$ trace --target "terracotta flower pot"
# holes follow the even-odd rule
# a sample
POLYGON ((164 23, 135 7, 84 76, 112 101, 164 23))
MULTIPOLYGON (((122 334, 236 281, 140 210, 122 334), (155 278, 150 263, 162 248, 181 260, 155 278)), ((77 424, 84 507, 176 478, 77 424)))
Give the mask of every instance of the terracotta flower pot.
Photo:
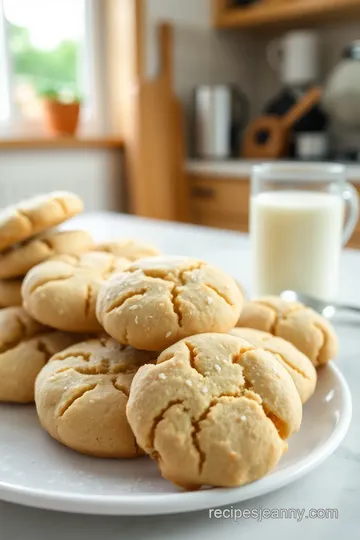
POLYGON ((76 102, 72 103, 64 103, 54 100, 44 99, 44 112, 46 127, 49 132, 54 135, 74 135, 76 131, 78 124, 80 108, 80 103, 76 102))

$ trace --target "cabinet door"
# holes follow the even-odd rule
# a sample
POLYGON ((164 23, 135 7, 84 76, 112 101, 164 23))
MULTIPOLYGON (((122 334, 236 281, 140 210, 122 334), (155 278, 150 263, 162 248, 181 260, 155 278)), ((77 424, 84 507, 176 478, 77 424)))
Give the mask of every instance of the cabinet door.
POLYGON ((190 177, 190 209, 192 221, 195 223, 204 225, 237 230, 245 232, 248 230, 249 202, 249 183, 248 179, 240 179, 192 175, 190 177))

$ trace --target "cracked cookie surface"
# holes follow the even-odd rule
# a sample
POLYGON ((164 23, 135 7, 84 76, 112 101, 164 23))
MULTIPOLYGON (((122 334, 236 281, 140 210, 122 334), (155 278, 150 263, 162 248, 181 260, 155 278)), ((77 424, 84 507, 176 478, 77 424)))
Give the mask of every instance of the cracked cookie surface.
POLYGON ((141 453, 127 420, 125 411, 132 380, 139 367, 156 359, 156 354, 121 345, 109 337, 90 340, 77 344, 54 356, 42 370, 36 381, 35 401, 39 418, 44 429, 54 438, 65 445, 80 452, 100 457, 135 457, 141 453))
POLYGON ((21 307, 14 307, 0 310, 0 401, 24 403, 34 402, 34 384, 37 375, 52 355, 77 341, 81 340, 81 336, 73 334, 54 331, 32 319, 21 307))
POLYGON ((258 348, 262 348, 274 354, 275 356, 288 372, 292 378, 299 393, 302 403, 305 403, 311 396, 315 390, 317 379, 317 374, 315 368, 309 358, 306 356, 293 345, 290 342, 266 332, 249 328, 234 328, 229 334, 246 340, 254 346, 258 348))
POLYGON ((94 249, 98 251, 103 251, 114 255, 119 257, 123 257, 131 261, 137 260, 141 258, 156 256, 160 254, 159 250, 154 246, 150 244, 137 240, 133 239, 121 239, 117 241, 110 241, 101 243, 96 245, 94 249))
POLYGON ((338 349, 338 340, 335 331, 331 325, 324 317, 302 304, 295 302, 288 302, 276 296, 265 296, 246 303, 241 314, 236 326, 252 328, 264 331, 287 340, 308 357, 316 367, 326 363, 337 355, 338 349))
POLYGON ((83 202, 78 196, 70 192, 59 192, 46 194, 25 200, 4 209, 0 212, 0 250, 3 250, 18 242, 22 241, 59 224, 82 212, 83 208, 83 202))
POLYGON ((104 253, 94 252, 83 253, 78 256, 70 255, 62 255, 33 267, 25 276, 22 287, 22 295, 24 308, 37 320, 59 330, 78 332, 95 332, 100 331, 101 327, 96 318, 95 313, 96 300, 99 289, 103 282, 109 278, 113 273, 124 269, 129 265, 129 261, 104 253))
POLYGON ((126 271, 116 276, 101 287, 97 303, 97 317, 107 333, 122 343, 131 345, 137 348, 149 350, 162 350, 182 338, 187 336, 205 332, 227 332, 235 325, 243 303, 243 297, 235 281, 221 270, 199 260, 185 257, 154 257, 142 259, 128 267, 126 271))
POLYGON ((54 256, 62 254, 77 254, 91 249, 93 242, 91 235, 87 231, 76 230, 72 231, 51 231, 11 248, 0 254, 0 278, 5 278, 7 279, 25 275, 32 267, 54 256))
POLYGON ((22 302, 21 293, 22 279, 14 279, 4 280, 0 279, 0 308, 3 308, 15 306, 21 306, 22 302))
POLYGON ((289 374, 271 353, 254 347, 247 341, 227 334, 203 334, 183 339, 160 354, 156 365, 146 365, 139 369, 134 378, 127 407, 127 417, 139 445, 157 461, 163 476, 176 484, 188 489, 196 489, 203 485, 224 486, 238 486, 261 478, 274 467, 287 447, 286 438, 299 429, 302 415, 302 406, 297 390, 289 374))

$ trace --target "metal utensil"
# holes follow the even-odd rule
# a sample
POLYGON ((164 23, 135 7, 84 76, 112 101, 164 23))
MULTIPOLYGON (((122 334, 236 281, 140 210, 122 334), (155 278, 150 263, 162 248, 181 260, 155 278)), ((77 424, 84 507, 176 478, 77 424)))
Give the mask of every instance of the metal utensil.
POLYGON ((280 293, 280 297, 287 301, 293 301, 302 303, 318 312, 328 319, 332 319, 340 312, 347 312, 354 313, 360 316, 360 307, 346 305, 344 304, 333 302, 330 304, 324 301, 305 294, 299 293, 295 291, 290 290, 286 290, 280 293))

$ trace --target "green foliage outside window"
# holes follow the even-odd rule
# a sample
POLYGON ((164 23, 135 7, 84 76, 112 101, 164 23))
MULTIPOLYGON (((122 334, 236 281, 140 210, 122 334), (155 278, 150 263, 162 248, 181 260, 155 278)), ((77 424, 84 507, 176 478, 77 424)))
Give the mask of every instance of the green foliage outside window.
POLYGON ((39 49, 33 46, 30 40, 28 30, 23 27, 9 24, 10 36, 10 49, 12 54, 13 70, 16 78, 25 80, 31 84, 38 94, 45 94, 51 92, 58 93, 64 90, 76 95, 77 87, 78 43, 70 40, 64 40, 55 48, 51 50, 45 50, 39 49))

